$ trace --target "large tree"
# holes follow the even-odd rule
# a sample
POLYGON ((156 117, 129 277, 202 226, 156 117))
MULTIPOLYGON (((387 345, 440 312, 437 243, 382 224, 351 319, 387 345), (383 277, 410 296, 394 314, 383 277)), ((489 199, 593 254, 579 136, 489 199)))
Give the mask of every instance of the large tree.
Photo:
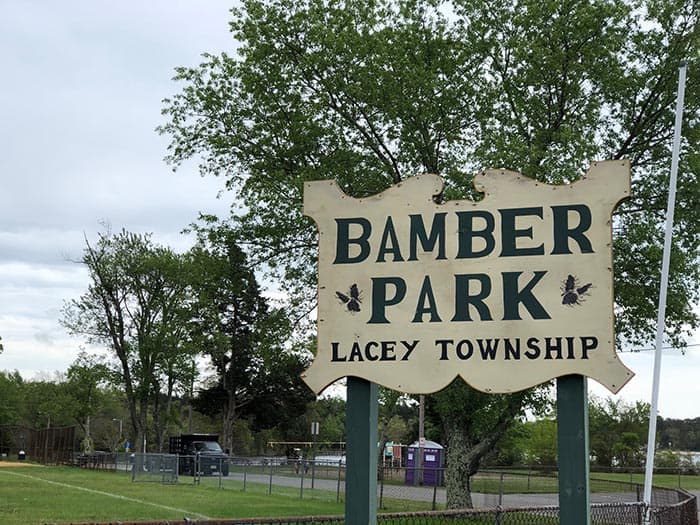
MULTIPOLYGON (((64 304, 61 322, 73 334, 85 336, 93 343, 106 345, 113 357, 112 380, 124 389, 136 448, 141 451, 152 420, 157 423, 167 409, 168 403, 163 406, 162 397, 172 399, 174 374, 184 368, 172 366, 173 361, 182 358, 186 350, 186 334, 182 329, 183 310, 187 289, 181 257, 167 248, 154 244, 149 236, 122 231, 116 234, 102 232, 94 245, 86 240, 82 261, 88 269, 90 281, 87 291, 80 297, 64 304)), ((157 443, 162 444, 162 429, 158 430, 157 443)))
POLYGON ((592 398, 589 402, 589 423, 591 455, 595 458, 597 464, 609 467, 614 466, 640 466, 647 441, 650 407, 647 403, 639 402, 632 404, 625 404, 620 399, 607 398, 603 400, 592 398))
POLYGON ((437 419, 442 427, 442 435, 445 440, 447 472, 446 478, 447 508, 472 508, 471 478, 477 472, 482 461, 494 448, 507 431, 520 417, 525 407, 534 407, 539 410, 547 404, 547 394, 546 390, 536 388, 509 395, 496 395, 479 392, 457 379, 447 388, 427 398, 427 415, 437 419))
POLYGON ((192 342, 208 358, 215 372, 210 385, 199 394, 198 405, 203 412, 221 415, 223 430, 222 439, 225 447, 233 451, 240 450, 234 439, 236 421, 242 418, 251 417, 254 431, 281 425, 302 414, 311 395, 299 377, 307 363, 289 342, 289 320, 282 310, 271 308, 262 295, 253 270, 248 264, 246 256, 236 243, 232 232, 209 217, 202 224, 194 226, 199 241, 188 254, 190 272, 188 281, 193 295, 189 326, 192 342))
MULTIPOLYGON (((587 0, 583 1, 527 0, 496 3, 483 0, 391 0, 329 2, 322 0, 243 0, 241 8, 233 11, 232 34, 239 45, 235 54, 207 55, 199 67, 178 69, 176 79, 183 84, 181 93, 163 103, 166 122, 159 130, 171 137, 168 160, 175 165, 193 157, 200 159, 201 173, 222 176, 243 204, 234 214, 231 225, 251 253, 253 264, 265 263, 294 296, 312 306, 315 286, 316 229, 300 215, 304 180, 334 178, 347 194, 358 197, 374 194, 419 172, 439 173, 446 181, 445 198, 477 197, 472 186, 472 173, 487 167, 508 167, 547 183, 566 183, 580 178, 590 160, 629 158, 633 168, 633 198, 615 215, 616 326, 620 340, 635 344, 651 338, 654 326, 677 67, 680 60, 698 51, 697 11, 694 0, 587 0)), ((686 97, 687 106, 671 279, 667 312, 667 336, 677 345, 699 322, 692 305, 697 302, 700 196, 698 142, 698 70, 691 68, 686 97)), ((520 414, 529 397, 519 394, 494 400, 474 395, 463 403, 472 411, 489 405, 495 434, 520 414)), ((476 439, 466 421, 451 419, 450 405, 439 402, 448 440, 456 439, 461 450, 481 451, 494 440, 486 430, 476 439)), ((468 451, 469 461, 449 463, 459 488, 479 459, 468 451)), ((468 397, 464 388, 451 387, 468 397)))
POLYGON ((666 419, 659 417, 658 424, 659 437, 658 442, 660 448, 669 448, 675 450, 686 450, 695 451, 700 450, 700 417, 680 420, 676 419, 666 419))

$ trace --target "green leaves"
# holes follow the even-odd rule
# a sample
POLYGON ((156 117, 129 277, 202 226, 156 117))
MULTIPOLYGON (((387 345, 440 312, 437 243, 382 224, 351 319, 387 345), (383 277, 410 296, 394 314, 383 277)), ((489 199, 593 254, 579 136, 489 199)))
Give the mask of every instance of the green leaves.
MULTIPOLYGON (((90 281, 87 291, 79 298, 65 303, 62 312, 61 323, 73 334, 85 336, 88 341, 106 346, 110 350, 109 373, 106 377, 124 390, 137 445, 141 447, 142 437, 147 433, 150 415, 159 424, 162 406, 159 402, 161 393, 170 401, 176 388, 184 389, 192 380, 187 364, 193 352, 192 346, 188 346, 184 319, 187 314, 187 284, 182 257, 167 248, 154 244, 149 235, 136 234, 124 230, 114 235, 108 231, 100 234, 94 246, 87 239, 82 261, 88 270, 90 281)), ((77 363, 72 372, 78 382, 84 364, 77 363)), ((91 363, 84 363, 90 367, 82 372, 103 370, 102 364, 96 369, 91 363)), ((90 415, 87 405, 82 416, 90 415)), ((157 428, 161 435, 164 428, 157 428)))
MULTIPOLYGON (((425 171, 442 174, 446 181, 445 198, 478 197, 471 185, 472 173, 487 167, 506 167, 550 183, 568 183, 580 177, 591 159, 630 158, 633 165, 633 199, 616 217, 617 240, 616 263, 626 275, 618 280, 619 327, 625 341, 650 340, 653 316, 645 303, 657 293, 648 277, 657 270, 645 247, 658 245, 665 204, 664 176, 668 172, 678 62, 683 58, 697 56, 697 13, 691 0, 625 2, 618 0, 572 1, 566 2, 523 0, 495 4, 484 0, 343 2, 331 5, 320 0, 250 1, 235 11, 231 29, 240 46, 236 55, 206 56, 201 66, 176 71, 183 90, 164 104, 165 123, 158 130, 171 138, 168 160, 175 165, 199 157, 202 173, 223 176, 237 203, 230 225, 255 266, 262 263, 296 300, 313 306, 316 232, 312 223, 301 216, 301 194, 304 180, 335 178, 346 193, 358 197, 377 193, 409 176, 425 171), (643 282, 642 294, 632 289, 643 282)), ((697 302, 699 230, 698 161, 698 70, 691 67, 687 89, 684 151, 678 196, 676 245, 678 254, 668 310, 669 337, 678 345, 698 318, 689 305, 697 302)))
MULTIPOLYGON (((316 287, 316 227, 301 215, 302 189, 305 180, 334 179, 347 194, 358 197, 376 194, 412 175, 427 171, 440 174, 447 182, 443 199, 480 198, 472 186, 472 174, 481 169, 505 167, 550 184, 570 183, 580 178, 591 160, 630 158, 633 168, 632 198, 612 218, 615 232, 616 326, 619 341, 638 345, 654 337, 678 61, 697 57, 698 30, 696 0, 516 0, 501 3, 483 0, 391 0, 327 2, 320 0, 247 0, 234 14, 231 30, 240 47, 237 55, 207 56, 200 67, 177 70, 182 91, 164 104, 165 124, 158 130, 171 138, 168 160, 176 165, 190 158, 199 158, 202 173, 223 176, 236 201, 228 226, 256 268, 266 269, 289 295, 289 310, 304 318, 314 306, 316 287)), ((699 70, 691 66, 687 87, 683 150, 678 191, 671 282, 667 304, 667 337, 678 346, 697 325, 700 233, 699 70)), ((508 396, 487 396, 458 383, 429 398, 454 452, 450 504, 471 504, 458 498, 482 459, 525 406, 546 407, 544 389, 508 396)))
POLYGON ((633 405, 624 404, 619 400, 608 398, 601 400, 594 398, 589 403, 589 413, 590 445, 591 453, 598 465, 611 466, 618 464, 622 466, 639 466, 643 456, 643 448, 646 444, 647 439, 649 415, 649 404, 638 402, 633 405))
POLYGON ((620 50, 626 29, 624 22, 629 10, 624 4, 609 2, 550 2, 522 1, 513 3, 501 9, 488 9, 484 2, 465 2, 459 9, 462 18, 469 21, 463 32, 484 55, 483 76, 488 79, 487 89, 493 105, 492 114, 481 121, 483 140, 476 153, 487 165, 514 168, 531 177, 552 183, 571 182, 579 177, 588 160, 596 155, 595 137, 604 101, 600 97, 607 77, 616 73, 615 53, 620 50))
POLYGON ((215 371, 211 386, 201 391, 197 404, 210 415, 222 415, 224 422, 224 442, 230 450, 240 451, 240 444, 234 441, 235 421, 249 416, 251 427, 256 430, 265 429, 285 424, 302 413, 312 394, 301 381, 300 375, 306 365, 305 361, 290 343, 290 321, 284 311, 270 307, 262 295, 254 273, 230 228, 208 216, 202 223, 191 226, 199 241, 186 256, 190 272, 188 279, 192 298, 188 325, 193 344, 205 356, 209 358, 215 371))
MULTIPOLYGON (((481 169, 505 167, 550 184, 568 183, 580 178, 591 160, 630 158, 633 168, 632 198, 615 215, 616 330, 620 341, 635 345, 652 339, 654 334, 677 71, 681 58, 697 58, 698 14, 694 0, 570 0, 516 0, 501 3, 482 0, 391 0, 327 2, 320 0, 247 0, 234 13, 231 31, 240 44, 237 55, 206 56, 202 66, 177 70, 182 92, 164 103, 165 124, 158 130, 171 138, 168 160, 176 165, 190 158, 199 158, 202 173, 223 177, 236 202, 228 225, 234 238, 248 252, 250 264, 276 278, 289 298, 288 310, 304 319, 315 305, 317 232, 313 223, 301 216, 302 190, 305 180, 334 179, 347 194, 364 198, 420 172, 439 173, 447 182, 443 199, 480 198, 472 186, 472 174, 481 169)), ((697 325, 700 238, 699 71, 693 67, 687 85, 683 153, 679 181, 671 281, 667 310, 667 336, 678 346, 697 325)), ((546 407, 543 389, 511 396, 487 396, 457 383, 430 399, 454 451, 455 489, 462 492, 470 474, 524 406, 546 407)))

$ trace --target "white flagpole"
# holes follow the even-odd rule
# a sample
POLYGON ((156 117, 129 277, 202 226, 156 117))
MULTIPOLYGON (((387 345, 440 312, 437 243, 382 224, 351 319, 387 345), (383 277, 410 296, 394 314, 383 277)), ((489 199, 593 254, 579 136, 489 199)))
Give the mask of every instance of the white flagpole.
POLYGON ((681 129, 683 110, 687 63, 683 60, 680 65, 672 156, 666 219, 665 237, 662 267, 658 314, 652 392, 646 461, 644 492, 643 498, 647 508, 645 523, 649 523, 650 517, 651 490, 656 440, 656 423, 658 411, 658 403, 661 360, 661 351, 665 326, 665 315, 672 234, 674 215, 677 176, 681 136, 681 129))

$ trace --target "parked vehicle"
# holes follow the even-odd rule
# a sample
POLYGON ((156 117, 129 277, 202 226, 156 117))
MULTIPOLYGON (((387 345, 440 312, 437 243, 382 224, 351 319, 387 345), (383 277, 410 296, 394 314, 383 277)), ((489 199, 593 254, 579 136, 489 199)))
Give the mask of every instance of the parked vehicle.
POLYGON ((197 474, 203 476, 220 474, 226 477, 229 473, 229 455, 224 452, 218 442, 218 434, 181 434, 183 435, 170 437, 170 454, 178 454, 178 474, 183 475, 193 475, 197 474))

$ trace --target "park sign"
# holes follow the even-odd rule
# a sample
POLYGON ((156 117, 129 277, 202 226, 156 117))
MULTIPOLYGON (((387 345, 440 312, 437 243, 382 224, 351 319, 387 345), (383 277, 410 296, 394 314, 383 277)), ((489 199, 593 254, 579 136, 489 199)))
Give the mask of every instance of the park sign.
POLYGON ((379 194, 358 200, 348 196, 331 180, 306 182, 304 194, 304 214, 314 219, 319 229, 317 348, 315 359, 302 378, 317 394, 340 377, 354 376, 406 393, 430 393, 442 389, 458 376, 480 391, 494 393, 515 392, 567 374, 590 376, 616 394, 634 374, 616 357, 613 320, 612 213, 618 203, 630 195, 630 169, 628 161, 594 162, 583 178, 569 185, 549 185, 508 170, 487 170, 476 175, 474 184, 484 199, 438 202, 444 187, 439 175, 416 175, 379 194))

